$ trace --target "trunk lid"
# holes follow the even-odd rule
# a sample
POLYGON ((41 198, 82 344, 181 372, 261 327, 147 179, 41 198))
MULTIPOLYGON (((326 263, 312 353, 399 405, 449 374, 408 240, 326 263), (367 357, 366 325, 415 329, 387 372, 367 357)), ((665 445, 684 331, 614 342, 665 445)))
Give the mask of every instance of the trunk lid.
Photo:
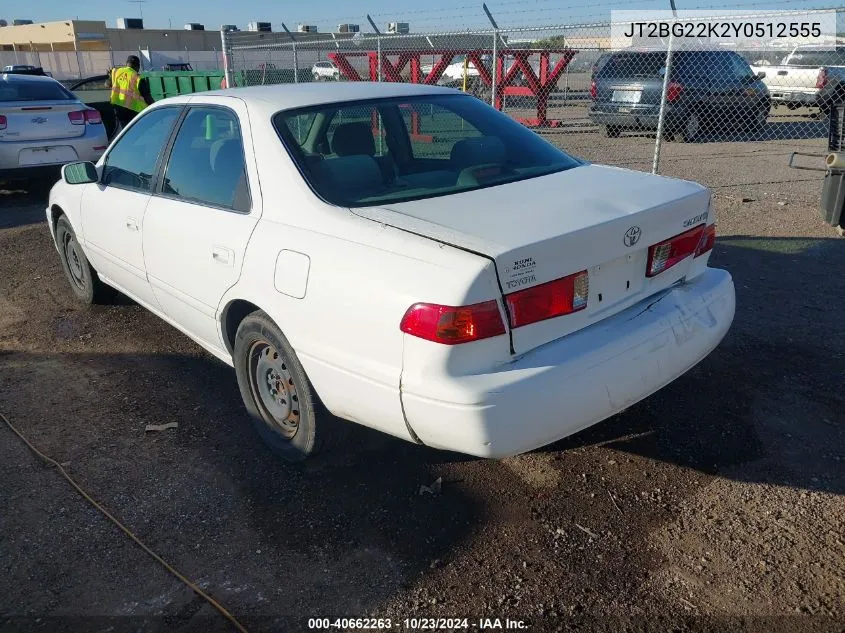
POLYGON ((692 261, 691 256, 655 277, 646 278, 648 247, 706 223, 709 211, 710 191, 695 183, 607 166, 584 165, 560 173, 458 194, 377 207, 351 209, 358 215, 493 259, 504 296, 582 271, 589 271, 588 305, 580 311, 511 329, 513 352, 519 354, 597 322, 671 286, 685 276, 692 261))
POLYGON ((0 141, 14 142, 38 140, 74 138, 85 134, 85 124, 77 125, 72 124, 68 116, 69 112, 83 110, 87 107, 76 101, 67 100, 35 101, 0 102, 0 115, 5 116, 7 121, 5 130, 0 130, 0 141))

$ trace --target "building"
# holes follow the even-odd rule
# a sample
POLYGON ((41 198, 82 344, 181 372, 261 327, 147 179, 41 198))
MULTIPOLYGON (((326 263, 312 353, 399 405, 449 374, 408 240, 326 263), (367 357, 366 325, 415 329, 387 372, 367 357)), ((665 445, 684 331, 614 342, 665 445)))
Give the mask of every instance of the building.
POLYGON ((409 23, 405 22, 392 22, 388 23, 386 32, 389 34, 407 34, 410 32, 409 27, 409 23))
POLYGON ((0 51, 43 52, 86 51, 122 51, 143 49, 162 50, 212 51, 221 48, 220 33, 215 31, 176 29, 127 29, 107 27, 105 21, 88 21, 68 20, 7 27, 0 28, 0 51))

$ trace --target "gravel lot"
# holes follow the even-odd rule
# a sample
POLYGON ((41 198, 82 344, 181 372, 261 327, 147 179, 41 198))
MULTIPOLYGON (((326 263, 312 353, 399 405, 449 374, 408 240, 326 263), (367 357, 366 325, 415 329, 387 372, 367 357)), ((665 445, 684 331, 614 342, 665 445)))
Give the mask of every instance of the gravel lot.
MULTIPOLYGON (((666 145, 666 172, 714 186, 720 237, 711 262, 735 275, 738 305, 734 326, 723 344, 699 366, 659 393, 594 428, 534 453, 502 461, 484 461, 414 446, 353 425, 345 445, 302 466, 284 464, 265 450, 244 417, 233 372, 172 328, 128 300, 86 310, 74 303, 42 217, 46 191, 0 193, 0 409, 43 451, 60 461, 83 486, 160 554, 221 601, 251 631, 306 631, 309 617, 377 616, 400 624, 409 617, 469 617, 470 629, 481 618, 522 619, 531 630, 682 631, 845 631, 845 328, 845 242, 818 218, 819 174, 786 169, 786 155, 801 144, 820 152, 824 141, 812 139, 666 145), (178 422, 178 429, 144 434, 146 423, 178 422), (442 477, 442 494, 420 496, 419 489, 442 477)), ((230 630, 227 622, 112 526, 0 423, 0 556, 6 571, 0 578, 0 628, 11 630, 230 630)), ((653 139, 637 135, 609 140, 588 129, 547 134, 583 157, 644 169, 650 166, 653 139)))

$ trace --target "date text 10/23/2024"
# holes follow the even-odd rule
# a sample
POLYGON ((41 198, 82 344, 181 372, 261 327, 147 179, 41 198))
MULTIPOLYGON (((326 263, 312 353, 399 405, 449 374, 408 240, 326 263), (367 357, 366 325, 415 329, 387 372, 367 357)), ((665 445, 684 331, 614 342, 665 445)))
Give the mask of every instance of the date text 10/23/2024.
POLYGON ((466 618, 406 618, 399 620, 393 620, 389 618, 309 618, 308 623, 308 629, 321 630, 339 629, 344 630, 390 630, 394 629, 405 630, 451 631, 458 630, 528 630, 530 625, 522 620, 506 618, 492 618, 487 617, 478 619, 466 618))

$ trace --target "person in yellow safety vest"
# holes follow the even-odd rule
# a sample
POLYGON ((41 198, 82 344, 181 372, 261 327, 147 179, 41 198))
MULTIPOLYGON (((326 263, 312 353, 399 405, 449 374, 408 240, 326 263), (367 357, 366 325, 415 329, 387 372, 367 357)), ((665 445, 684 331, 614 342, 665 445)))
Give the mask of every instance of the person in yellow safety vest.
POLYGON ((150 92, 148 79, 140 77, 140 58, 135 55, 130 55, 127 59, 125 67, 113 68, 110 73, 111 89, 110 103, 112 104, 116 120, 121 126, 125 126, 140 112, 153 102, 150 92))

